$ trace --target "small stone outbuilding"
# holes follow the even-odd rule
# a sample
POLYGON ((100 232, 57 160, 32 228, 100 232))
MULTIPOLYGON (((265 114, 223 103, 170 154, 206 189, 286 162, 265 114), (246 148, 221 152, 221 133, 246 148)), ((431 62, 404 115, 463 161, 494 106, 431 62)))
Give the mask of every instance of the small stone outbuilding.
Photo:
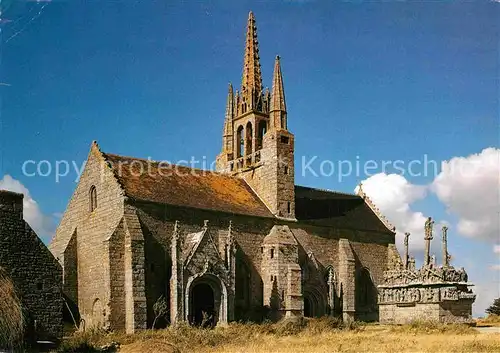
POLYGON ((62 268, 38 236, 23 219, 23 195, 8 191, 0 190, 0 266, 3 270, 4 275, 8 276, 15 287, 15 291, 20 300, 24 311, 26 338, 30 340, 57 340, 62 337, 63 319, 62 268))

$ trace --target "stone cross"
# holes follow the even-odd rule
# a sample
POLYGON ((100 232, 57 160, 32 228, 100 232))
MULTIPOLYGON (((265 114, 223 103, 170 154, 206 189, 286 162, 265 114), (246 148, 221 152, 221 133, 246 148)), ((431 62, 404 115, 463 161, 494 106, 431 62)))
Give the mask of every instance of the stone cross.
POLYGON ((430 243, 433 238, 433 228, 434 222, 431 217, 428 217, 427 221, 426 219, 424 230, 425 234, 424 238, 425 242, 425 246, 424 263, 425 266, 429 265, 430 261, 430 243))
POLYGON ((443 263, 443 267, 448 267, 449 265, 449 257, 447 249, 447 234, 448 228, 447 226, 443 226, 442 229, 442 253, 443 263))
POLYGON ((407 269, 408 269, 409 251, 409 239, 410 233, 408 232, 405 233, 404 244, 405 249, 404 262, 404 268, 407 269))

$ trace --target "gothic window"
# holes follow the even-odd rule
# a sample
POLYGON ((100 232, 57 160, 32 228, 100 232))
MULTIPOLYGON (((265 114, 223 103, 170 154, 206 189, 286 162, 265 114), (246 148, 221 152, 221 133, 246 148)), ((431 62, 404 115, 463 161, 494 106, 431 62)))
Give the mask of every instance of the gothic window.
POLYGON ((246 136, 245 149, 245 153, 246 155, 250 155, 252 153, 252 149, 253 131, 252 124, 249 122, 248 121, 246 128, 246 136))
POLYGON ((266 134, 267 130, 267 123, 265 120, 261 120, 259 123, 258 128, 258 132, 256 150, 258 150, 262 148, 262 146, 263 136, 266 134))
POLYGON ((273 259, 274 257, 274 250, 272 247, 270 250, 270 258, 273 259))
POLYGON ((93 186, 90 188, 89 197, 89 208, 90 212, 93 212, 97 207, 97 191, 95 186, 93 186))
POLYGON ((237 144, 237 157, 239 158, 243 156, 244 149, 243 130, 244 129, 243 126, 239 126, 237 130, 237 134, 236 138, 237 144))

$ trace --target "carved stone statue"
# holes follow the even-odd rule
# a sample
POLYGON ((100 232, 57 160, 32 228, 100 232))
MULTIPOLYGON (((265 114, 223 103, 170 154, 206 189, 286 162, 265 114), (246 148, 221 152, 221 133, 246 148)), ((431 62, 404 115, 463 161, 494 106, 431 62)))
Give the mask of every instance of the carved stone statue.
POLYGON ((408 268, 410 271, 414 271, 416 270, 415 259, 414 257, 410 257, 409 261, 409 265, 408 268))
POLYGON ((408 232, 405 233, 404 244, 405 251, 404 260, 404 268, 407 269, 408 269, 408 265, 409 249, 409 239, 410 233, 408 232))
POLYGON ((430 257, 430 243, 433 238, 433 228, 434 222, 431 217, 428 217, 428 218, 425 223, 424 230, 425 235, 424 236, 425 244, 424 265, 429 265, 430 257))
POLYGON ((448 228, 447 226, 443 226, 442 229, 442 253, 443 263, 443 267, 448 267, 449 265, 449 261, 448 263, 449 257, 448 259, 447 244, 447 234, 448 228))

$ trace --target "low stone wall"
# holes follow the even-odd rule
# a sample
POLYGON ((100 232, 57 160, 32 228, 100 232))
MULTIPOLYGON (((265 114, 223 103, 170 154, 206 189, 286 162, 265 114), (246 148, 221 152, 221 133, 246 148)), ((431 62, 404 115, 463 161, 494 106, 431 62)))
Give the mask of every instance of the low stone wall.
POLYGON ((430 284, 409 285, 389 286, 379 286, 379 299, 378 297, 380 322, 384 324, 404 324, 419 320, 428 321, 451 322, 470 322, 472 319, 472 303, 474 302, 475 296, 472 291, 467 289, 467 283, 434 283, 430 284))

